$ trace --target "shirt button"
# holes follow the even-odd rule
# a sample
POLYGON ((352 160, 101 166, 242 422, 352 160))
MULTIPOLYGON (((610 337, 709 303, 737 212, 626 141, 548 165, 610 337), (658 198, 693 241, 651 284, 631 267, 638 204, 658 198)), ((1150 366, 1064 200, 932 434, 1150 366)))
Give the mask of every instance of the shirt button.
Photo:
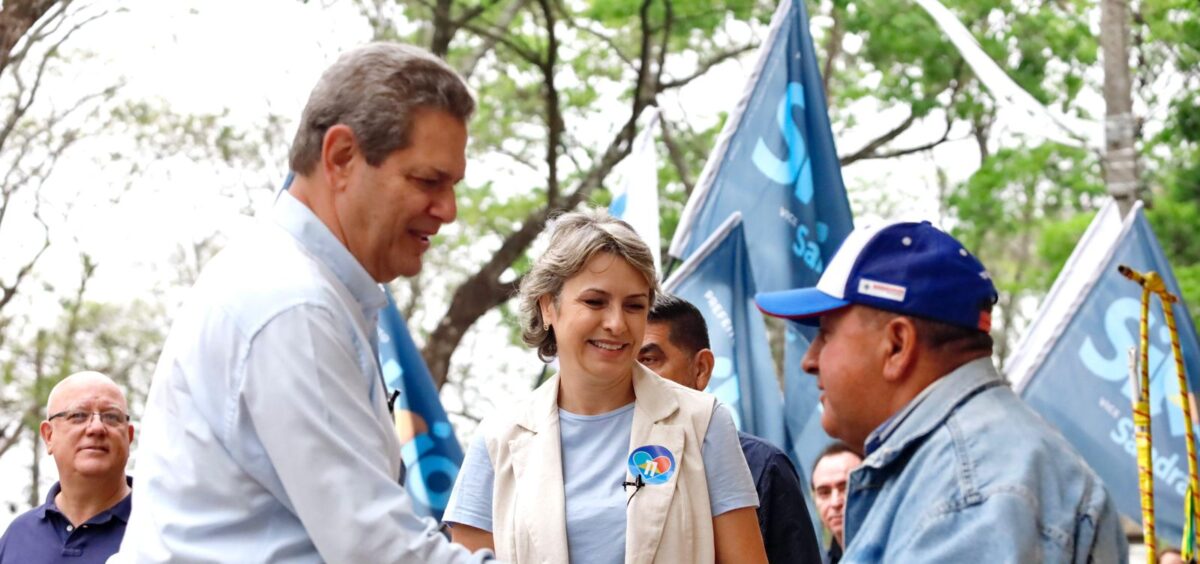
POLYGON ((66 527, 66 531, 69 532, 73 531, 74 527, 71 525, 67 525, 66 527))

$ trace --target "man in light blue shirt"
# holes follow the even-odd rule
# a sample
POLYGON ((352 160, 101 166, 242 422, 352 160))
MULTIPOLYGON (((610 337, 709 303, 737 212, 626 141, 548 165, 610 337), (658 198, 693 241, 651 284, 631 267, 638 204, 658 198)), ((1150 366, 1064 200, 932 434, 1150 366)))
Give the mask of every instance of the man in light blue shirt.
POLYGON ((289 158, 296 180, 254 232, 233 242, 207 265, 171 328, 147 400, 134 489, 138 496, 117 561, 156 562, 477 562, 487 557, 448 543, 431 520, 418 518, 399 479, 402 460, 377 362, 376 319, 387 300, 379 284, 417 273, 432 236, 456 215, 454 188, 465 172, 466 125, 475 103, 464 83, 446 64, 420 49, 392 44, 373 44, 345 54, 321 76, 306 105, 289 158))
POLYGON ((846 545, 841 562, 1126 562, 1129 554, 1113 502, 1100 480, 1064 438, 1027 407, 997 373, 991 362, 990 319, 997 292, 982 264, 949 235, 925 223, 893 223, 878 228, 855 230, 845 241, 814 288, 759 294, 756 302, 767 314, 802 321, 819 319, 820 331, 803 360, 803 368, 818 377, 824 430, 863 451, 866 459, 850 474, 843 528, 846 545))

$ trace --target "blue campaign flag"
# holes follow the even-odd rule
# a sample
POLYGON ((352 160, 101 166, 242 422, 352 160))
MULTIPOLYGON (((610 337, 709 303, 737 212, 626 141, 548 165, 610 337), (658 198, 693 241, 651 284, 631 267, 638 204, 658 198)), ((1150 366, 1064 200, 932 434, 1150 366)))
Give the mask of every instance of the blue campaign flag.
POLYGON ((802 371, 801 361, 811 341, 805 330, 812 329, 789 321, 785 334, 784 402, 786 407, 785 420, 788 452, 796 466, 802 480, 811 483, 811 471, 817 457, 824 448, 834 440, 826 434, 821 424, 822 410, 815 376, 802 371))
POLYGON ((645 111, 645 125, 632 144, 630 154, 619 164, 617 177, 618 181, 610 185, 613 197, 608 211, 612 216, 626 221, 649 247, 653 256, 655 269, 661 274, 660 208, 658 194, 658 173, 657 156, 654 143, 654 131, 659 118, 658 109, 651 107, 645 111))
POLYGON ((739 429, 767 440, 782 448, 785 444, 781 397, 762 316, 753 301, 756 289, 741 216, 736 213, 729 217, 697 251, 664 284, 664 289, 694 304, 702 313, 708 326, 711 348, 717 360, 707 390, 730 408, 739 429))
POLYGON ((852 219, 830 126, 823 90, 803 0, 784 0, 777 10, 744 95, 727 121, 716 146, 683 213, 670 249, 672 256, 687 260, 734 211, 746 218, 745 229, 759 291, 771 291, 814 286, 829 259, 852 228, 852 219))
MULTIPOLYGON (((827 110, 825 98, 803 0, 784 0, 777 10, 742 99, 728 119, 716 147, 683 214, 671 247, 671 255, 687 259, 730 213, 739 212, 746 218, 745 237, 754 244, 748 249, 759 291, 771 291, 814 286, 829 260, 853 227, 827 110)), ((813 331, 789 326, 784 359, 787 447, 803 478, 808 476, 813 458, 830 440, 820 427, 817 381, 800 370, 800 362, 813 331)))
POLYGON ((463 452, 441 403, 430 374, 389 292, 388 305, 381 313, 378 327, 380 367, 385 381, 389 388, 400 392, 395 408, 395 427, 402 446, 401 452, 406 471, 406 487, 417 510, 440 521, 463 459, 463 452))
MULTIPOLYGON (((1131 403, 1134 393, 1129 374, 1128 349, 1138 346, 1141 288, 1118 273, 1117 266, 1123 264, 1141 272, 1155 271, 1163 278, 1169 291, 1179 296, 1180 290, 1170 267, 1138 203, 1123 222, 1115 221, 1113 205, 1101 210, 1054 285, 1035 323, 1006 371, 1028 403, 1067 437, 1104 481, 1122 514, 1140 523, 1141 515, 1131 403)), ((1149 361, 1156 519, 1159 535, 1173 544, 1181 537, 1188 467, 1184 436, 1187 426, 1179 397, 1179 385, 1162 308, 1157 298, 1153 298, 1150 313, 1150 342, 1149 361)), ((1194 391, 1200 382, 1200 342, 1185 306, 1180 301, 1174 308, 1189 387, 1194 391)))

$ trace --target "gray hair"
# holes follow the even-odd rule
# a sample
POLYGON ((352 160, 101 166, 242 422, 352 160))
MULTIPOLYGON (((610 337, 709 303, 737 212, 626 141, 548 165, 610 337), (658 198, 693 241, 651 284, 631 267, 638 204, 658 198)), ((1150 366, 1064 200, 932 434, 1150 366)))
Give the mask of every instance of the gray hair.
POLYGON ((289 154, 289 163, 292 170, 307 177, 319 163, 325 132, 337 123, 347 125, 353 132, 367 163, 378 167, 393 151, 406 148, 410 142, 410 125, 415 112, 425 109, 441 109, 466 122, 475 111, 475 100, 461 77, 444 62, 425 50, 413 46, 390 43, 372 43, 344 54, 324 72, 310 94, 289 154))
POLYGON ((566 280, 576 275, 593 256, 603 251, 623 259, 644 276, 649 286, 649 302, 653 304, 659 288, 653 256, 650 250, 629 224, 611 216, 604 210, 586 209, 580 212, 565 213, 554 220, 549 246, 523 278, 517 295, 523 342, 537 350, 539 358, 548 363, 558 353, 553 328, 545 329, 539 302, 540 298, 547 295, 552 296, 556 305, 566 280))

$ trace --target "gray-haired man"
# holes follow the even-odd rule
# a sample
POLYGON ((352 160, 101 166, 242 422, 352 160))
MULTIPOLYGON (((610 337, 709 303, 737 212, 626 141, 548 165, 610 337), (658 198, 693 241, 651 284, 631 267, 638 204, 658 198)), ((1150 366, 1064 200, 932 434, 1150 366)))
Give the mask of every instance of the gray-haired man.
POLYGON ((466 124, 475 102, 461 78, 442 62, 420 49, 392 44, 374 44, 345 54, 321 76, 304 110, 289 160, 297 178, 289 191, 280 194, 267 220, 254 232, 230 245, 206 267, 170 332, 149 395, 137 468, 138 499, 119 556, 138 561, 461 562, 483 559, 445 541, 431 520, 417 518, 399 479, 401 457, 376 359, 376 318, 386 301, 379 284, 417 273, 432 236, 456 215, 454 186, 465 175, 466 124))

